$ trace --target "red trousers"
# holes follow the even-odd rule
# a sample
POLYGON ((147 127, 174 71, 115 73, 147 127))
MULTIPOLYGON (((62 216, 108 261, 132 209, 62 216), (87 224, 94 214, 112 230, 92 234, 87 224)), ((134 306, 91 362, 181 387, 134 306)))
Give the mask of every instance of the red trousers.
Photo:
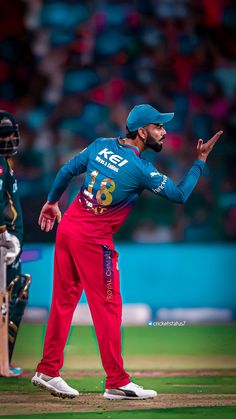
POLYGON ((83 243, 78 237, 69 234, 60 224, 58 228, 55 251, 54 270, 54 282, 52 302, 45 339, 43 357, 36 370, 53 377, 58 376, 64 360, 63 354, 69 332, 74 311, 84 290, 87 298, 93 320, 100 351, 103 366, 107 376, 106 381, 106 388, 114 388, 128 384, 130 380, 129 376, 124 369, 121 353, 121 334, 120 330, 122 311, 122 305, 119 282, 119 273, 117 265, 118 255, 116 251, 104 245, 83 243))

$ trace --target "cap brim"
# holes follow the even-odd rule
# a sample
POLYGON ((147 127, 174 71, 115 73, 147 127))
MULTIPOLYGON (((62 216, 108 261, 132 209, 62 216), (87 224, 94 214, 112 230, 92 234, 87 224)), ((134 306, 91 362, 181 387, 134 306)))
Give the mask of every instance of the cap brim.
POLYGON ((163 124, 168 122, 172 120, 174 116, 174 113, 162 113, 162 114, 160 113, 157 117, 155 121, 151 122, 153 123, 156 124, 160 124, 164 123, 163 124))

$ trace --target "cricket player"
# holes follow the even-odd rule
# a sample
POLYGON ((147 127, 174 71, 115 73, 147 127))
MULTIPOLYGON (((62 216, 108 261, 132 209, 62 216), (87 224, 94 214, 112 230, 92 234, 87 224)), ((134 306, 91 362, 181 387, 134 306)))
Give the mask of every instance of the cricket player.
POLYGON ((15 377, 21 375, 23 369, 14 367, 11 363, 12 357, 17 335, 22 317, 28 300, 28 290, 30 283, 30 276, 21 274, 21 264, 20 257, 23 239, 23 225, 22 214, 17 185, 17 181, 14 175, 12 167, 13 166, 12 157, 17 153, 20 137, 18 125, 12 115, 6 111, 0 110, 0 246, 4 246, 7 250, 6 260, 7 266, 7 288, 9 295, 9 323, 8 332, 9 350, 10 376, 15 377))
POLYGON ((49 194, 47 203, 43 206, 39 219, 40 228, 47 232, 51 230, 56 219, 60 223, 57 231, 54 267, 54 285, 52 302, 45 340, 43 356, 32 379, 32 383, 47 390, 55 396, 72 398, 79 395, 78 391, 70 387, 60 376, 60 370, 63 365, 63 353, 71 324, 73 314, 83 290, 85 291, 93 320, 98 342, 103 366, 106 373, 106 382, 104 395, 106 399, 144 399, 156 397, 157 393, 153 390, 147 390, 131 382, 129 374, 125 371, 121 354, 121 335, 120 331, 122 311, 122 304, 120 292, 118 264, 118 255, 114 247, 113 236, 124 222, 142 191, 147 188, 159 197, 165 198, 173 202, 184 203, 192 192, 203 170, 206 159, 222 132, 221 130, 205 143, 200 139, 197 144, 197 158, 183 180, 177 185, 169 178, 160 172, 149 162, 142 158, 141 153, 148 148, 160 153, 166 138, 164 124, 169 122, 175 113, 161 113, 150 105, 144 104, 133 107, 126 121, 127 133, 125 138, 99 138, 62 167, 56 177, 49 194), (86 177, 79 193, 62 218, 58 203, 61 196, 73 176, 77 176, 86 171, 86 177))

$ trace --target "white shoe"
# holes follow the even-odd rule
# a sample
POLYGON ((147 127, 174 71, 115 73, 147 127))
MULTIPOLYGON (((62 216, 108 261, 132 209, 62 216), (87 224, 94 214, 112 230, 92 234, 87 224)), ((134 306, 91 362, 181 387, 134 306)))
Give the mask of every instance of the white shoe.
POLYGON ((34 385, 47 390, 54 396, 64 398, 73 398, 77 396, 79 396, 79 392, 68 385, 60 376, 56 377, 51 377, 42 373, 36 372, 34 376, 31 381, 33 385, 34 385))
POLYGON ((128 399, 145 399, 152 398, 157 396, 157 392, 153 390, 145 390, 140 386, 131 382, 130 383, 124 386, 118 388, 112 389, 106 389, 104 394, 104 398, 111 400, 128 399))

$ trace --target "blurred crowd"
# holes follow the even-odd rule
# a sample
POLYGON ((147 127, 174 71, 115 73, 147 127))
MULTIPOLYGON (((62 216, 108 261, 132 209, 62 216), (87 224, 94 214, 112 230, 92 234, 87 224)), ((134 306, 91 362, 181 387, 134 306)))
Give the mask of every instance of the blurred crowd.
MULTIPOLYGON (((12 112, 20 123, 21 141, 20 151, 15 161, 15 171, 19 181, 25 220, 26 241, 52 240, 55 233, 42 234, 36 224, 40 209, 45 200, 55 173, 62 164, 99 136, 115 137, 125 133, 125 122, 128 112, 135 104, 150 103, 162 112, 175 112, 175 119, 165 127, 168 132, 162 153, 145 152, 148 157, 160 171, 168 175, 176 182, 180 181, 196 156, 197 138, 209 139, 218 129, 223 129, 224 134, 211 156, 204 173, 194 193, 185 206, 174 205, 145 191, 124 227, 118 234, 117 239, 139 242, 168 242, 183 241, 196 242, 207 241, 236 241, 236 6, 233 0, 128 0, 23 0, 0 1, 1 8, 0 43, 0 108, 12 112)), ((62 200, 63 209, 75 197, 83 178, 79 178, 72 181, 62 200)))

